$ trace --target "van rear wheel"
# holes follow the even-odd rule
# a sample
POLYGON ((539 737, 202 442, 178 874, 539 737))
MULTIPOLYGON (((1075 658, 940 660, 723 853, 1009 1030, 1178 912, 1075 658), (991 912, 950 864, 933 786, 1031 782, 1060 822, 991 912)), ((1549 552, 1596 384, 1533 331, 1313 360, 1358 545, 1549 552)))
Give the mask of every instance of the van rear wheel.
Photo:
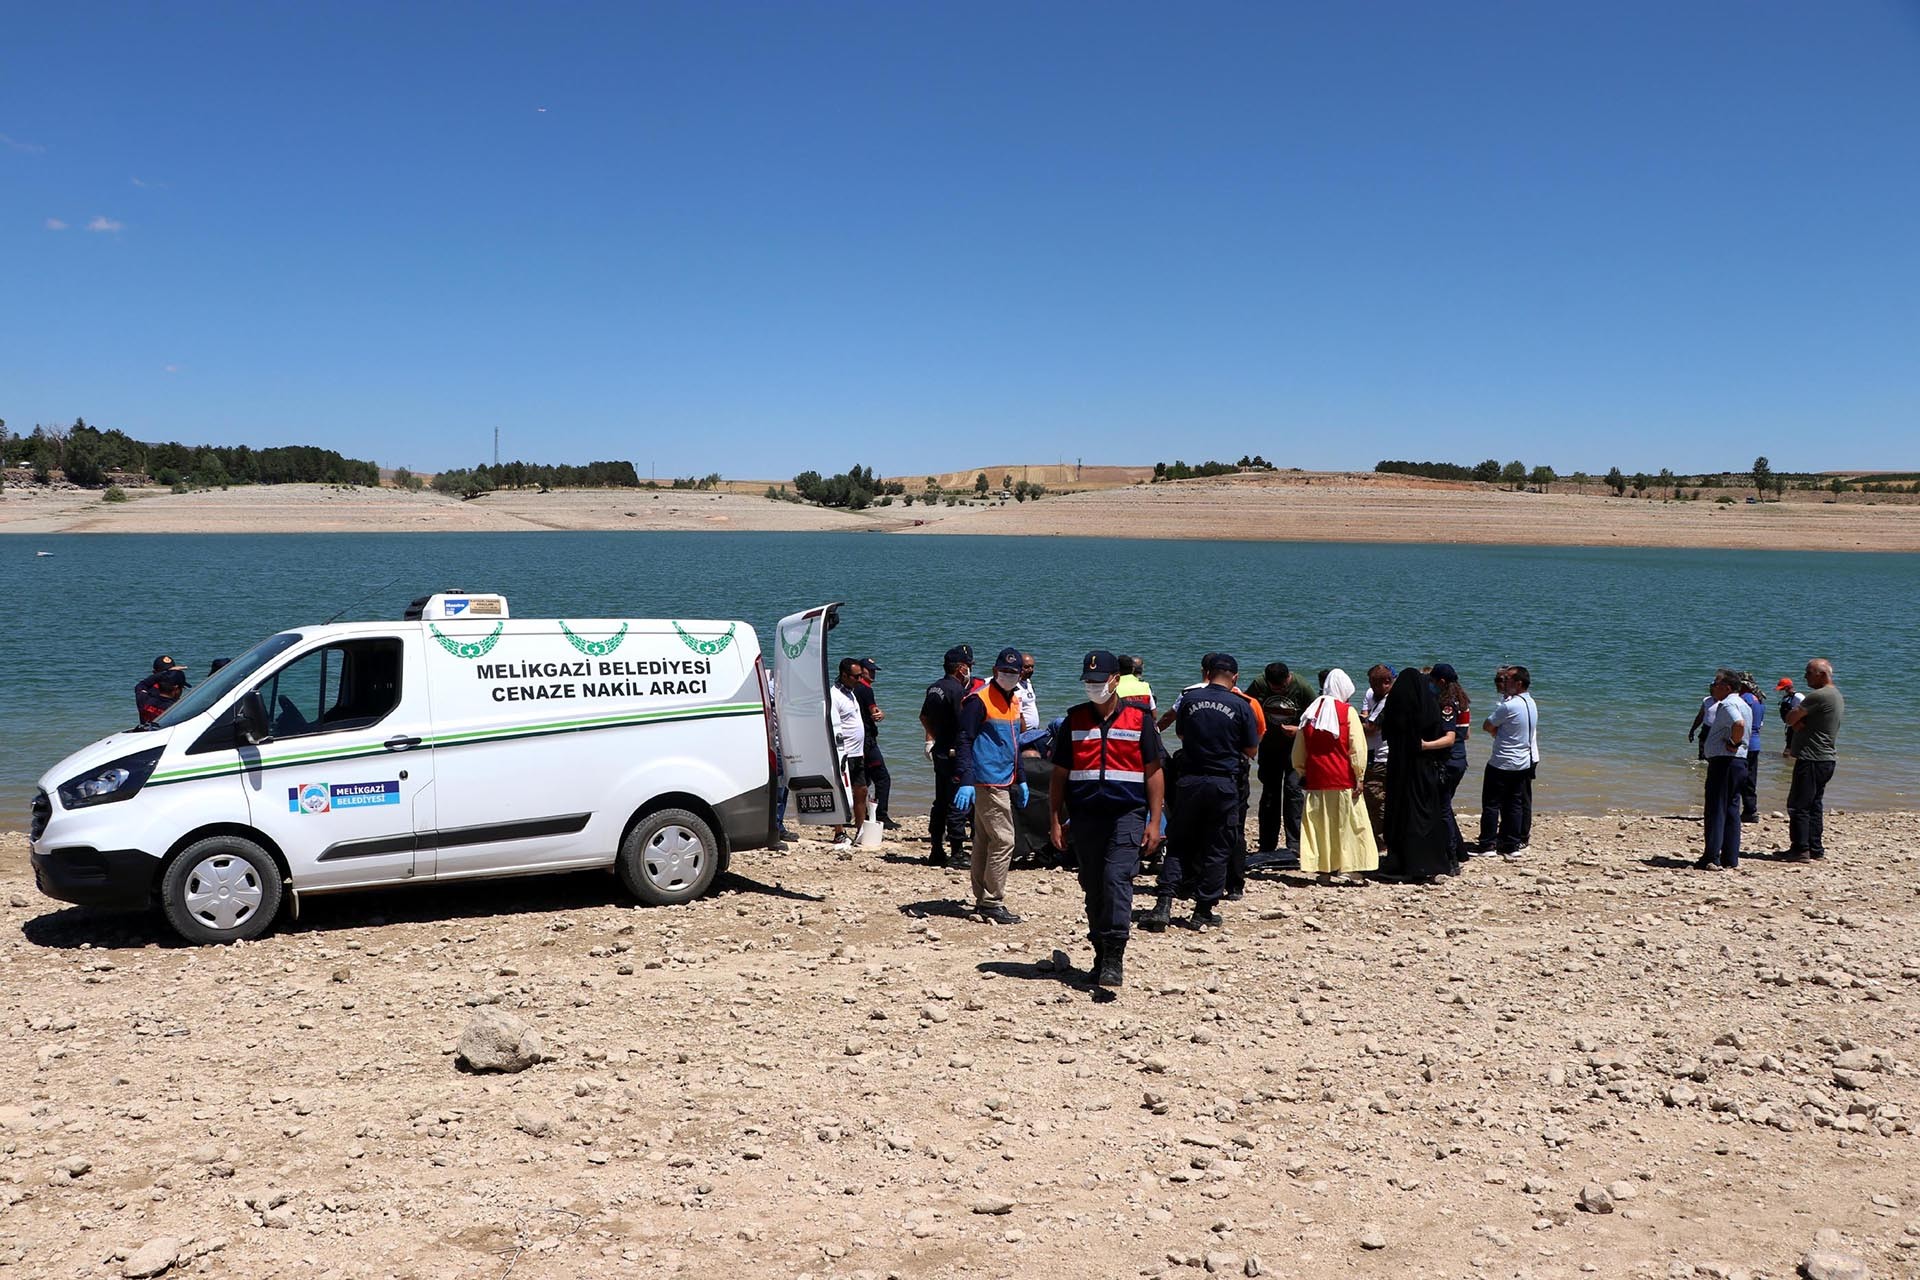
POLYGON ((651 906, 684 904, 706 892, 719 872, 720 846, 710 826, 698 814, 682 809, 662 809, 646 816, 634 825, 623 842, 616 863, 618 873, 627 890, 651 906))
POLYGON ((190 845, 173 860, 162 879, 161 905, 168 924, 189 942, 220 944, 259 937, 270 928, 279 911, 284 890, 283 879, 271 856, 260 845, 236 836, 213 836, 190 845))

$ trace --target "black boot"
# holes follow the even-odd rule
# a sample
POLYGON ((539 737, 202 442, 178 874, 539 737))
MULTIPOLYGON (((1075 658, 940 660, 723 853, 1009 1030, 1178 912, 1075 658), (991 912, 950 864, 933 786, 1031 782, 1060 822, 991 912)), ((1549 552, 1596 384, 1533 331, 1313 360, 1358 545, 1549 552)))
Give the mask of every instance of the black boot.
POLYGON ((1219 928, 1223 926, 1223 920, 1211 905, 1196 905, 1192 914, 1191 922, 1194 928, 1198 929, 1207 928, 1219 928))
POLYGON ((1156 904, 1150 913, 1142 923, 1141 928, 1151 932, 1160 932, 1166 929, 1170 921, 1173 898, 1171 894, 1162 894, 1157 899, 1156 904))
POLYGON ((1093 960, 1088 972, 1091 979, 1097 983, 1099 973, 1105 963, 1107 944, 1101 939, 1096 936, 1089 939, 1093 953, 1093 960))
POLYGON ((1101 953, 1095 979, 1096 985, 1103 988, 1117 988, 1123 985, 1123 960, 1127 942, 1123 939, 1108 943, 1101 953))

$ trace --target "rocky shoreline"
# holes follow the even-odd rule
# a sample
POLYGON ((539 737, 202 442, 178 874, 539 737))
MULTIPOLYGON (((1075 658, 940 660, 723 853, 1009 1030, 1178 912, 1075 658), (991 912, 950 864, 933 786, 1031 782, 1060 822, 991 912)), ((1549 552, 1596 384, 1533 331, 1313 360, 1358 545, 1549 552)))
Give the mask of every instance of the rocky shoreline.
MULTIPOLYGON (((0 1100, 0 1275, 707 1276, 740 1269, 790 1276, 1304 1276, 1749 1277, 1901 1275, 1920 1269, 1920 1161, 1911 1124, 1920 1100, 1920 867, 1914 814, 1847 814, 1830 819, 1828 862, 1800 867, 1750 855, 1738 874, 1691 872, 1695 824, 1660 818, 1542 816, 1526 860, 1479 860, 1444 886, 1327 889, 1262 875, 1219 932, 1136 937, 1120 998, 1101 1002, 1084 983, 1079 889, 1069 872, 1017 869, 1008 896, 1027 923, 998 930, 966 917, 963 872, 926 867, 916 842, 838 854, 817 841, 742 856, 717 893, 683 910, 637 910, 599 873, 309 900, 298 924, 227 950, 177 947, 154 921, 68 909, 35 893, 19 835, 0 841, 0 1005, 12 1062, 0 1100)), ((1750 851, 1783 844, 1777 818, 1749 836, 1750 851)))

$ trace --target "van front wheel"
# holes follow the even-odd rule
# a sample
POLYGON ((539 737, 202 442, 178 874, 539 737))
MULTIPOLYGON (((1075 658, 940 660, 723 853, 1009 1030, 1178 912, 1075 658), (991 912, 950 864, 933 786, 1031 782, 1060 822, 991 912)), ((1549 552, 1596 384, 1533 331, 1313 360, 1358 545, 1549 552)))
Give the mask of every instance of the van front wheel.
POLYGON ((721 848, 709 825, 696 814, 682 809, 664 809, 648 815, 633 827, 623 842, 615 865, 625 887, 643 902, 656 906, 684 904, 705 893, 718 873, 721 848))
POLYGON ((162 881, 161 904, 168 924, 189 942, 220 944, 259 937, 270 928, 280 909, 284 881, 270 854, 252 842, 236 836, 215 836, 199 841, 182 851, 169 866, 162 881))

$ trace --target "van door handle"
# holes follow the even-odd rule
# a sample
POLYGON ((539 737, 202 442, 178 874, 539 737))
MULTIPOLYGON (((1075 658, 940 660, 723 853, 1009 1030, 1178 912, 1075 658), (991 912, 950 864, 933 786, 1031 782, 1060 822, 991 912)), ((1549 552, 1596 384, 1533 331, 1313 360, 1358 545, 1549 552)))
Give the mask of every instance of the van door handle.
POLYGON ((386 750, 396 752, 410 749, 421 745, 422 738, 415 736, 396 736, 385 741, 383 745, 386 750))

